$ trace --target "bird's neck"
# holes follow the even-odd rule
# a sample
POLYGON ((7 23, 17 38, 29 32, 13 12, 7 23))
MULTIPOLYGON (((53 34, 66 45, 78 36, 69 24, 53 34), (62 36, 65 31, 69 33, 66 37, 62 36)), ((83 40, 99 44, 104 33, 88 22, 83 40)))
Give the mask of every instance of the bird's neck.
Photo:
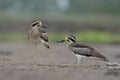
POLYGON ((75 43, 77 42, 73 42, 71 41, 67 43, 70 45, 75 43))
POLYGON ((36 26, 35 26, 31 28, 35 31, 38 31, 38 27, 36 26))
POLYGON ((72 45, 76 44, 76 42, 72 42, 74 43, 69 43, 68 48, 70 50, 72 50, 72 45))

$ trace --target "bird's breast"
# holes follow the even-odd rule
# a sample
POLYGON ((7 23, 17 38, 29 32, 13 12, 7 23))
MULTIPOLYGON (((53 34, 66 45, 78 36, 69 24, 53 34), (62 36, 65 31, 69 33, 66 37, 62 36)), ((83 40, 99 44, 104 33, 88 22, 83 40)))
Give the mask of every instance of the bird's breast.
POLYGON ((40 37, 40 34, 38 32, 34 32, 30 35, 32 36, 30 37, 35 39, 40 37))

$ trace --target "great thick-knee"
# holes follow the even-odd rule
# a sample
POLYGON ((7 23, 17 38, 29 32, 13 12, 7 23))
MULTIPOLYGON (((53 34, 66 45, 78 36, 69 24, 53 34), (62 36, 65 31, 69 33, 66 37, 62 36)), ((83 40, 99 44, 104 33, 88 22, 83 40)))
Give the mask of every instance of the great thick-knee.
POLYGON ((37 21, 33 21, 32 25, 29 30, 27 35, 28 39, 32 40, 35 45, 37 44, 41 44, 45 46, 45 47, 49 49, 50 48, 48 44, 48 36, 46 30, 44 29, 49 27, 45 25, 43 25, 43 23, 39 20, 35 20, 37 21))
POLYGON ((82 57, 95 57, 99 58, 104 61, 108 61, 108 59, 97 51, 93 48, 94 47, 89 46, 79 43, 78 44, 76 38, 74 35, 70 35, 68 36, 63 40, 56 41, 59 42, 63 42, 67 41, 69 43, 68 48, 76 57, 79 64, 79 60, 80 61, 82 57))

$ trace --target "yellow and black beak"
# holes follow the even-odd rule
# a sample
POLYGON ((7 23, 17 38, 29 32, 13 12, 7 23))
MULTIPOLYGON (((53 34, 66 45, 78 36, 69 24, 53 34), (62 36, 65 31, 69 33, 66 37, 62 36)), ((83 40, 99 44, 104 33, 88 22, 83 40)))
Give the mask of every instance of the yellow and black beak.
POLYGON ((64 40, 60 40, 56 41, 56 43, 62 43, 66 41, 64 40))
POLYGON ((62 43, 66 41, 68 41, 68 37, 64 37, 66 38, 63 40, 59 40, 55 42, 59 43, 62 43))
POLYGON ((45 25, 40 21, 39 20, 38 27, 44 28, 48 28, 49 27, 45 25))
POLYGON ((42 25, 42 28, 48 28, 48 26, 44 25, 42 25))

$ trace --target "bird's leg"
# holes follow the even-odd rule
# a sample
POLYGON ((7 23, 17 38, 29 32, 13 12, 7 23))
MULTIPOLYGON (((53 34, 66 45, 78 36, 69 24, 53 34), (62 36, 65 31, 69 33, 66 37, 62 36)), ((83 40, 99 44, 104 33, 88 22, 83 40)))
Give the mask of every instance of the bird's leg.
POLYGON ((80 58, 76 58, 79 59, 77 61, 78 66, 80 62, 80 58))
POLYGON ((78 56, 77 59, 77 64, 79 65, 81 61, 79 60, 81 60, 78 56))
POLYGON ((37 48, 37 44, 35 43, 34 45, 36 54, 35 52, 34 56, 34 61, 36 64, 37 61, 37 56, 38 58, 37 54, 38 54, 37 48))
POLYGON ((35 44, 36 53, 34 59, 35 57, 35 59, 36 64, 39 60, 40 63, 40 57, 41 51, 39 45, 40 44, 35 44))
POLYGON ((82 62, 82 56, 80 55, 76 55, 77 59, 77 63, 79 66, 80 62, 82 62))

